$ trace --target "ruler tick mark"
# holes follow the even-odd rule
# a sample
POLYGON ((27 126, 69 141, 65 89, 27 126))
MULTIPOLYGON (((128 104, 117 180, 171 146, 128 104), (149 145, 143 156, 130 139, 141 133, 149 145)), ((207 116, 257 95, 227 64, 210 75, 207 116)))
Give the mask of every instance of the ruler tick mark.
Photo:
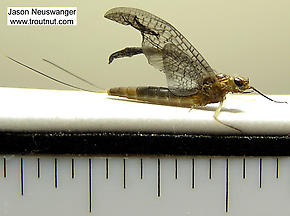
POLYGON ((88 167, 89 165, 88 170, 88 175, 89 173, 88 179, 89 183, 88 181, 89 186, 88 191, 89 189, 88 193, 89 191, 89 212, 93 211, 92 210, 92 171, 91 158, 89 158, 88 163, 88 167))
POLYGON ((6 163, 6 159, 4 156, 3 161, 3 177, 6 178, 7 176, 6 163))
POLYGON ((276 177, 278 180, 279 176, 279 160, 277 157, 276 162, 276 177))
POLYGON ((225 212, 227 213, 229 210, 229 166, 228 157, 226 160, 226 181, 225 190, 226 188, 225 195, 225 212))
POLYGON ((74 160, 72 157, 71 162, 71 178, 74 179, 75 175, 74 164, 74 160))
POLYGON ((57 179, 57 158, 55 158, 54 161, 54 185, 56 189, 57 187, 57 182, 58 184, 57 179))
POLYGON ((126 186, 126 161, 124 157, 123 162, 123 187, 125 190, 126 186))
POLYGON ((247 159, 243 158, 243 179, 247 178, 246 177, 246 160, 247 159))
POLYGON ((213 178, 212 177, 212 161, 210 157, 209 162, 209 179, 213 178))
POLYGON ((20 177, 21 185, 20 183, 21 191, 21 195, 23 196, 24 187, 23 182, 24 184, 23 177, 23 173, 24 175, 23 170, 23 158, 21 158, 20 161, 20 177))
POLYGON ((194 157, 192 160, 192 188, 196 187, 195 186, 195 170, 194 157))
POLYGON ((161 187, 160 182, 160 160, 158 157, 157 162, 157 196, 160 197, 160 185, 161 187))
POLYGON ((259 163, 259 188, 262 188, 262 158, 260 158, 259 163))
POLYGON ((37 158, 37 177, 39 180, 40 176, 40 158, 37 158))
POLYGON ((178 177, 178 162, 176 158, 175 160, 175 179, 179 178, 178 177))
POLYGON ((106 172, 106 179, 110 178, 109 177, 109 165, 108 158, 106 158, 105 168, 106 172))
POLYGON ((141 157, 140 162, 140 178, 143 179, 143 161, 141 157))

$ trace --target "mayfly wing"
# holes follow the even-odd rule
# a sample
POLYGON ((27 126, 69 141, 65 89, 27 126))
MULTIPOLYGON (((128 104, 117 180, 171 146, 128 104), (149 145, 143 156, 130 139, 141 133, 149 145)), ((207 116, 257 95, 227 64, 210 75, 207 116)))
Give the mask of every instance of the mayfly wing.
POLYGON ((179 96, 183 96, 195 94, 202 86, 205 79, 210 82, 215 82, 215 74, 213 70, 202 56, 179 31, 172 26, 172 25, 158 17, 145 11, 139 9, 123 7, 118 8, 114 8, 110 10, 105 14, 105 18, 115 21, 124 25, 129 25, 140 31, 142 36, 142 48, 144 53, 148 60, 149 64, 162 71, 166 74, 168 85, 168 87, 172 93, 179 96))
POLYGON ((167 43, 162 50, 163 70, 166 74, 167 81, 169 88, 173 94, 177 95, 184 96, 195 94, 197 90, 199 90, 203 82, 201 74, 202 74, 202 70, 201 65, 196 62, 176 46, 170 43, 167 43))

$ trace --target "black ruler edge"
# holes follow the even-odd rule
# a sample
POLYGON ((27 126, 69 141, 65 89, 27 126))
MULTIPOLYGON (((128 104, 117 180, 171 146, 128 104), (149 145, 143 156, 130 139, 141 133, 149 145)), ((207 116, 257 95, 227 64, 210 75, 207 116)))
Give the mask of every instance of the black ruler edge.
POLYGON ((276 136, 246 135, 242 136, 222 135, 204 135, 182 134, 148 133, 132 133, 110 132, 81 132, 77 133, 73 132, 0 132, 0 154, 13 154, 30 155, 49 154, 58 155, 62 154, 77 155, 123 155, 127 156, 142 155, 161 155, 202 156, 206 155, 211 156, 290 156, 290 141, 289 136, 276 136))

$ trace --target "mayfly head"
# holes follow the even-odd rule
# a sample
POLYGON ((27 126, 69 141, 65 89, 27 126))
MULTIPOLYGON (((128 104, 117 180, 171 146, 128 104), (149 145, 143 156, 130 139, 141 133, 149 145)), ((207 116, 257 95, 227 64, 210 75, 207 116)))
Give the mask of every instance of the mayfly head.
POLYGON ((247 90, 254 91, 271 101, 275 102, 276 103, 288 103, 285 101, 280 101, 274 100, 270 98, 255 88, 249 85, 249 80, 250 79, 239 76, 235 76, 237 77, 231 77, 230 80, 231 91, 234 93, 251 93, 246 91, 247 90))
POLYGON ((249 79, 248 78, 240 77, 242 76, 237 76, 235 77, 231 77, 230 80, 231 91, 234 93, 242 93, 246 90, 250 89, 249 83, 249 79))

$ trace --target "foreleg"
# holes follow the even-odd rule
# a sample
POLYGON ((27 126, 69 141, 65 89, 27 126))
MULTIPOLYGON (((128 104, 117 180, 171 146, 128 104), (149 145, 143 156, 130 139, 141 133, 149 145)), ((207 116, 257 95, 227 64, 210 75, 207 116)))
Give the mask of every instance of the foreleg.
POLYGON ((131 57, 135 55, 142 54, 143 52, 142 48, 140 47, 129 47, 127 48, 126 48, 122 50, 115 52, 114 53, 110 55, 109 60, 109 64, 113 62, 114 59, 126 57, 131 57))

